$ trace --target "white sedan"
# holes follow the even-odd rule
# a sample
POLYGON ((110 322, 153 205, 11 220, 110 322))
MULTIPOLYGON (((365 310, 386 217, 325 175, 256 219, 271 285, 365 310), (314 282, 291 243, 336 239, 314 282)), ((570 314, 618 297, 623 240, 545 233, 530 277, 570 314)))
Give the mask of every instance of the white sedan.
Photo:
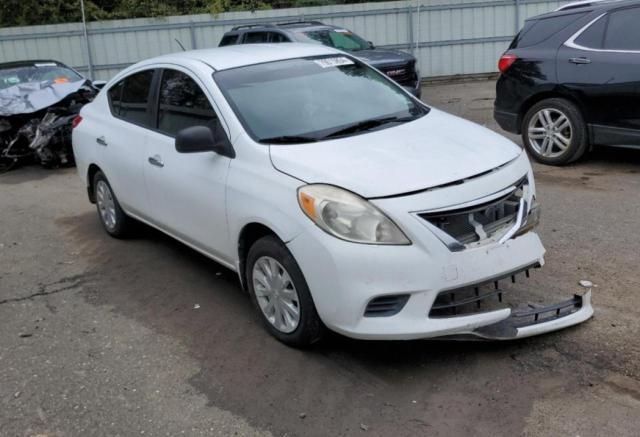
POLYGON ((139 62, 114 77, 74 121, 73 144, 78 170, 107 233, 118 238, 130 232, 133 219, 153 226, 238 273, 270 333, 289 345, 304 346, 319 340, 326 329, 360 339, 410 339, 447 336, 511 339, 547 332, 583 322, 591 316, 590 290, 551 306, 517 304, 529 297, 511 289, 508 283, 543 264, 544 249, 534 229, 539 216, 532 170, 526 154, 512 142, 480 126, 426 106, 376 70, 349 55, 321 45, 291 44, 235 46, 173 54, 139 62))

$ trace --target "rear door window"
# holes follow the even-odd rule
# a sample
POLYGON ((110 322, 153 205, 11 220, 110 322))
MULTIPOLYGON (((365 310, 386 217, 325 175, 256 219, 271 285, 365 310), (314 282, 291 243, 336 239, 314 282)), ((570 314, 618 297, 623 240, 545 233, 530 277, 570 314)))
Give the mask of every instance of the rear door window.
POLYGON ((276 32, 270 32, 269 42, 274 43, 278 43, 289 42, 288 38, 284 35, 280 33, 276 32))
POLYGON ((159 98, 158 119, 158 130, 170 136, 174 136, 182 129, 194 126, 206 126, 214 129, 218 126, 216 122, 217 116, 211 104, 202 89, 189 75, 176 70, 164 69, 162 75, 159 98))
POLYGON ((243 42, 244 44, 259 43, 264 43, 268 42, 269 34, 269 32, 250 32, 245 35, 245 37, 243 42))
POLYGON ((119 117, 127 121, 147 127, 150 127, 149 97, 154 70, 146 70, 127 77, 123 81, 119 112, 118 113, 119 117))
POLYGON ((219 46, 225 46, 232 45, 236 44, 238 39, 239 35, 227 35, 222 38, 222 39, 219 44, 219 46))
POLYGON ((636 51, 640 50, 640 8, 631 8, 612 12, 609 17, 604 43, 604 49, 611 50, 629 50, 636 51))

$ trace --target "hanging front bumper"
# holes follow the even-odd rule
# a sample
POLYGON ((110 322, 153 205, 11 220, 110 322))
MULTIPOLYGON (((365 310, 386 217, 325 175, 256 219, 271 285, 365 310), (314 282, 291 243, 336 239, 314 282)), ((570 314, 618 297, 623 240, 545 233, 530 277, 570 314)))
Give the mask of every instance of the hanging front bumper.
POLYGON ((535 306, 522 310, 513 310, 509 317, 498 323, 476 329, 470 334, 484 339, 497 340, 505 340, 528 337, 562 329, 581 323, 591 318, 594 312, 591 302, 591 289, 580 295, 576 294, 570 300, 547 306, 535 306))

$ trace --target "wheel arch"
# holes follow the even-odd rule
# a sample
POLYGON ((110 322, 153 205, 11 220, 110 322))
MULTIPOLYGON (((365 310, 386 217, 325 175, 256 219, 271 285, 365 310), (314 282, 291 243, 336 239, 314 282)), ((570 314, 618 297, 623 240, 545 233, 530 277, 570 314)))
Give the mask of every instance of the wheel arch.
POLYGON ((585 119, 585 115, 582 109, 580 100, 575 96, 570 93, 557 89, 553 89, 534 94, 524 101, 520 108, 518 115, 517 128, 518 126, 518 134, 522 134, 522 123, 527 112, 536 104, 547 99, 557 98, 566 100, 574 104, 585 119))
POLYGON ((94 179, 97 172, 102 171, 95 163, 91 163, 88 168, 87 173, 87 189, 88 197, 91 203, 96 203, 94 185, 94 179))
POLYGON ((243 290, 248 291, 246 273, 245 269, 247 256, 252 245, 261 238, 267 236, 271 235, 283 241, 273 229, 263 223, 257 222, 251 222, 244 225, 239 234, 237 246, 238 254, 238 272, 243 290))

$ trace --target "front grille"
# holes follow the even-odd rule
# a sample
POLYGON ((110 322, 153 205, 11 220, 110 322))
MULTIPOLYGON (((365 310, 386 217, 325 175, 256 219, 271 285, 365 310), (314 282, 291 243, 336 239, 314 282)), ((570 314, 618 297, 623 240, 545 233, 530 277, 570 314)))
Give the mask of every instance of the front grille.
POLYGON ((409 86, 414 86, 417 79, 415 71, 415 62, 409 62, 409 63, 380 67, 380 70, 390 78, 402 85, 409 86))
POLYGON ((425 213, 419 214, 420 217, 451 237, 458 243, 464 246, 499 236, 515 225, 524 193, 524 187, 529 184, 526 177, 515 184, 515 189, 502 197, 480 205, 445 212, 425 213))
POLYGON ((536 263, 525 268, 504 274, 484 282, 456 289, 443 291, 438 294, 433 304, 429 313, 429 317, 436 318, 462 316, 505 308, 508 307, 503 302, 503 295, 510 290, 504 281, 515 283, 518 274, 524 273, 528 278, 530 268, 539 268, 540 264, 536 263))
POLYGON ((409 294, 402 294, 400 295, 390 295, 380 296, 371 300, 366 307, 364 314, 365 317, 387 317, 392 316, 400 312, 407 302, 409 298, 409 294))

